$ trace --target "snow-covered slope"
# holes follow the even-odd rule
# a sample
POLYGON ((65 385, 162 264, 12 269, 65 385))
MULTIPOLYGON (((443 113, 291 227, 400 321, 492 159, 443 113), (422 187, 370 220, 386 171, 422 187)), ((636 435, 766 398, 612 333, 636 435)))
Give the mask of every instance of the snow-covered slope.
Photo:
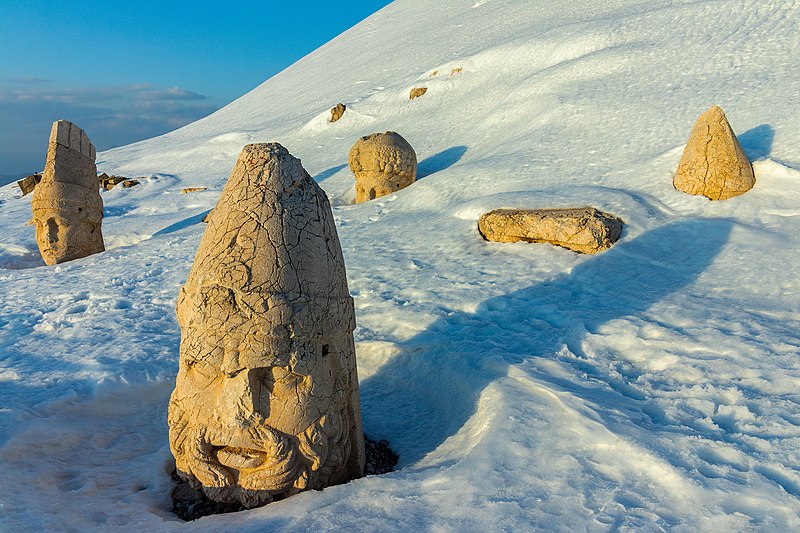
POLYGON ((800 529, 800 121, 800 2, 775 0, 451 1, 399 0, 215 114, 165 136, 99 154, 98 169, 131 176, 155 175, 138 187, 104 192, 106 253, 54 267, 44 267, 36 250, 28 201, 10 184, 0 194, 0 530, 271 530, 454 531, 592 530, 785 531, 800 529), (200 217, 212 207, 244 143, 279 141, 298 157, 331 197, 357 309, 356 337, 365 432, 374 439, 388 439, 401 458, 396 472, 290 498, 264 508, 183 524, 171 512, 166 406, 177 368, 179 333, 172 306, 204 230, 200 217), (603 254, 588 257, 544 245, 486 243, 477 233, 477 217, 496 207, 563 207, 591 205, 622 217, 627 224, 620 243, 603 254), (713 104, 722 105, 755 167, 757 186, 743 196, 718 203, 674 191, 670 180, 695 118, 713 104), (346 166, 348 148, 360 135, 397 130, 416 148, 420 161, 420 181, 395 195, 354 206, 353 178, 346 166), (349 107, 342 121, 328 125, 327 110, 340 101, 349 107), (408 102, 408 92, 419 85, 429 87, 424 97, 408 102), (209 186, 207 192, 179 194, 188 186, 209 186))

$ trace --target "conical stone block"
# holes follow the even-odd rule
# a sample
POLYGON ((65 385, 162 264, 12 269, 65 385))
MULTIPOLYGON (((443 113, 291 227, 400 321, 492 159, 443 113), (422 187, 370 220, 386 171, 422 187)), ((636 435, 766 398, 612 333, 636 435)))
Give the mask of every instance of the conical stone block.
POLYGON ((712 200, 722 200, 743 194, 754 186, 755 180, 752 166, 742 149, 722 109, 716 105, 700 116, 693 128, 673 180, 674 187, 678 190, 691 194, 705 196, 712 200))
POLYGON ((348 292, 344 261, 328 198, 295 158, 280 144, 249 144, 243 150, 215 208, 211 213, 192 268, 177 300, 177 314, 181 330, 180 365, 169 407, 170 444, 179 476, 214 500, 254 507, 308 489, 318 489, 362 476, 365 460, 353 334, 355 322, 353 301, 348 292))

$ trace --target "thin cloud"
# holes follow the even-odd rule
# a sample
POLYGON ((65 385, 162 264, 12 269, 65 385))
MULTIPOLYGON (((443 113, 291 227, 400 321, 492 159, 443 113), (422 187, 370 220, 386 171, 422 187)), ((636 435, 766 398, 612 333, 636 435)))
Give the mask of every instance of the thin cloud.
POLYGON ((219 109, 204 95, 178 87, 159 88, 149 84, 137 84, 53 90, 43 83, 41 87, 27 86, 25 91, 0 88, 0 116, 5 117, 0 126, 0 174, 17 174, 41 169, 52 122, 59 119, 71 120, 85 130, 99 151, 161 135, 202 118, 219 109))
POLYGON ((0 101, 23 102, 56 102, 72 104, 80 104, 93 105, 98 103, 127 98, 136 98, 137 94, 150 90, 151 84, 130 84, 132 85, 81 88, 72 88, 56 90, 1 91, 0 92, 0 101))
POLYGON ((25 85, 35 85, 47 83, 54 81, 49 79, 27 76, 29 77, 0 77, 0 81, 7 83, 25 85))
POLYGON ((178 86, 162 90, 152 90, 142 91, 136 94, 136 98, 144 100, 204 100, 208 97, 202 94, 180 88, 178 86))

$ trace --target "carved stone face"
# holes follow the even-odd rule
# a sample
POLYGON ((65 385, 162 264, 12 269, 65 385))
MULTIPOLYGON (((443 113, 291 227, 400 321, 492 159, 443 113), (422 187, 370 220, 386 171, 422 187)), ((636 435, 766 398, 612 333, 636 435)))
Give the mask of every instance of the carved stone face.
POLYGON ((247 296, 215 286, 192 298, 182 291, 177 311, 182 333, 180 369, 170 407, 171 440, 179 469, 193 473, 209 496, 222 501, 240 501, 249 507, 267 503, 277 496, 286 496, 325 481, 324 485, 339 481, 317 479, 317 471, 333 458, 329 456, 330 444, 346 445, 349 429, 346 424, 347 386, 336 377, 347 375, 337 347, 324 343, 322 339, 272 337, 266 334, 272 325, 236 312, 236 301, 247 296))
POLYGON ((101 252, 105 249, 102 234, 103 203, 99 193, 95 161, 95 151, 84 131, 70 122, 61 120, 55 122, 52 127, 45 167, 41 181, 34 190, 31 202, 36 231, 37 245, 46 264, 53 265, 101 252))
POLYGON ((49 265, 61 263, 73 259, 72 255, 77 251, 87 250, 96 247, 98 226, 80 212, 71 213, 61 209, 36 209, 33 218, 36 228, 36 240, 45 263, 49 265))
POLYGON ((308 489, 318 489, 363 475, 364 457, 353 333, 355 322, 353 302, 347 289, 344 262, 327 197, 294 157, 278 144, 246 145, 210 218, 185 285, 180 292, 176 308, 181 331, 180 365, 169 407, 170 447, 175 458, 178 475, 216 501, 241 503, 250 508, 308 489))

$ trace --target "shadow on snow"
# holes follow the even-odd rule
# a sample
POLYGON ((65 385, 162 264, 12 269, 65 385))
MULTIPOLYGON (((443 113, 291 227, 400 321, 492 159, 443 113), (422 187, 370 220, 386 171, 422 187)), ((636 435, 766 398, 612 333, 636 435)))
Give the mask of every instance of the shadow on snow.
POLYGON ((536 377, 594 403, 602 413, 603 405, 627 406, 639 411, 643 410, 641 394, 621 378, 614 383, 604 370, 595 368, 588 359, 582 359, 581 339, 611 321, 644 312, 655 303, 693 283, 712 262, 728 240, 731 227, 730 221, 716 219, 678 222, 653 230, 630 241, 620 241, 611 249, 576 266, 568 275, 484 301, 474 313, 457 312, 434 323, 424 332, 401 344, 402 352, 361 383, 362 413, 367 433, 388 439, 400 457, 399 467, 413 465, 457 432, 476 411, 479 396, 490 383, 506 375, 509 366, 527 363, 526 371, 533 367, 536 377), (576 375, 587 375, 612 387, 585 387, 549 373, 545 366, 535 363, 538 358, 554 358, 566 346, 576 357, 569 361, 576 375))
POLYGON ((466 146, 454 146, 431 156, 418 163, 417 179, 421 179, 440 171, 447 169, 458 162, 468 150, 466 146))

